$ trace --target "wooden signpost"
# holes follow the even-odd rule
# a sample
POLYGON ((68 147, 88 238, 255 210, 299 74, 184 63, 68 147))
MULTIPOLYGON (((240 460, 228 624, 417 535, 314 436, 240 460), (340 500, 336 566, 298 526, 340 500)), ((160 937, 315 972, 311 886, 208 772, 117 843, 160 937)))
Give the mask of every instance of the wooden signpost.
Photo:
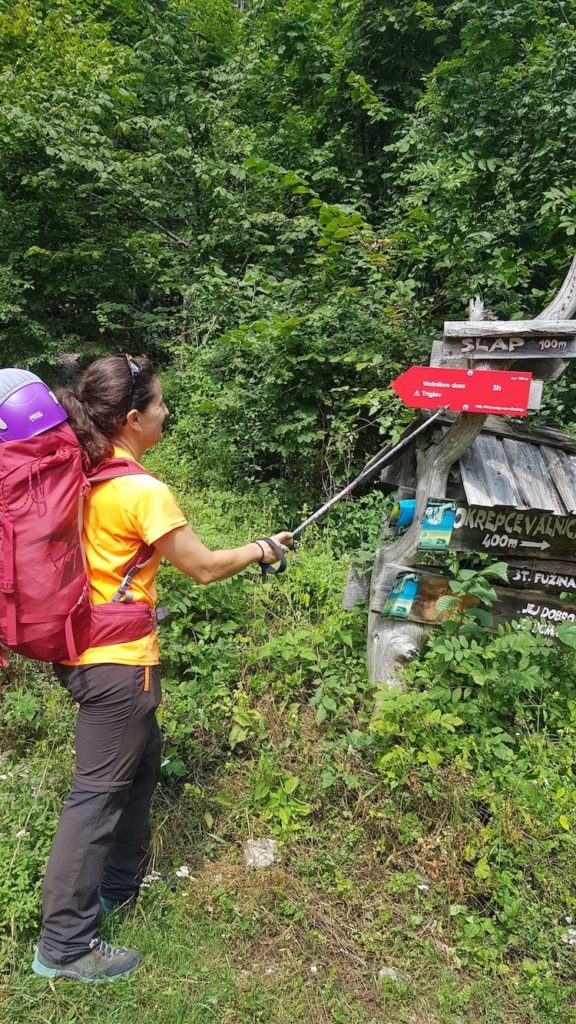
MULTIPOLYGON (((520 510, 514 507, 502 506, 487 507, 442 499, 429 499, 420 530, 418 545, 419 550, 491 551, 497 554, 512 554, 519 556, 567 562, 576 561, 576 515, 562 516, 534 509, 520 510)), ((402 525, 407 527, 411 521, 411 517, 405 510, 402 525)), ((403 502, 406 507, 411 502, 403 502)))
POLYGON ((576 357, 576 338, 531 338, 530 337, 489 337, 453 339, 443 339, 443 354, 447 362, 451 360, 523 360, 543 358, 554 356, 568 359, 576 357))
POLYGON ((428 553, 448 548, 488 552, 508 565, 508 586, 496 587, 497 602, 490 610, 494 624, 520 619, 530 620, 537 631, 552 637, 561 621, 576 621, 576 604, 559 600, 558 593, 576 594, 576 466, 572 474, 570 439, 565 438, 550 452, 551 442, 523 435, 512 423, 508 431, 482 433, 489 404, 500 405, 498 420, 508 429, 504 416, 526 406, 529 410, 539 407, 543 380, 556 379, 576 352, 576 256, 557 294, 536 319, 524 321, 494 320, 479 298, 470 301, 470 320, 446 322, 442 338, 434 343, 430 364, 421 382, 425 390, 439 394, 415 395, 419 384, 404 378, 410 407, 451 406, 445 395, 462 389, 435 385, 452 383, 437 370, 465 371, 467 377, 499 371, 533 374, 523 401, 496 401, 503 392, 491 391, 488 401, 462 398, 453 408, 460 411, 413 460, 414 472, 403 478, 398 497, 413 500, 413 520, 401 534, 385 528, 370 571, 354 574, 345 606, 350 607, 360 596, 368 599, 368 674, 372 682, 403 686, 400 664, 417 656, 431 626, 439 622, 437 599, 450 591, 447 577, 419 564, 423 544, 428 553), (460 466, 459 488, 467 501, 446 499, 451 467, 460 466), (432 517, 425 515, 433 497, 442 502, 443 510, 432 509, 432 517))
POLYGON ((532 556, 540 559, 569 560, 576 559, 576 515, 562 516, 535 510, 521 510, 503 506, 490 508, 458 504, 449 546, 454 550, 491 550, 495 552, 513 552, 520 556, 532 556))
POLYGON ((551 562, 544 565, 519 561, 515 559, 507 559, 508 569, 508 581, 513 586, 524 586, 534 588, 546 593, 561 593, 576 594, 576 564, 551 562))
MULTIPOLYGON (((379 610, 381 614, 423 624, 438 624, 449 615, 450 611, 438 612, 437 605, 439 598, 450 594, 449 579, 436 571, 421 567, 410 567, 398 565, 390 567, 398 571, 383 608, 379 610)), ((564 621, 576 621, 576 605, 546 597, 536 590, 516 590, 495 586, 498 601, 488 612, 492 617, 492 624, 487 628, 491 631, 504 622, 526 619, 532 623, 534 630, 546 636, 555 637, 555 626, 564 621)), ((462 603, 471 606, 478 602, 467 596, 462 603)))

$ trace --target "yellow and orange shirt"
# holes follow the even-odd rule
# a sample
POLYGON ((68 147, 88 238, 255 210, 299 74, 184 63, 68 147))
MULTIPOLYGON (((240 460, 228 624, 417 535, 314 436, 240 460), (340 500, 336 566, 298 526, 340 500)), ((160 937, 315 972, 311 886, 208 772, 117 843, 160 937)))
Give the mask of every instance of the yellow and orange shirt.
MULTIPOLYGON (((111 601, 124 576, 125 568, 143 542, 151 546, 163 536, 174 529, 186 524, 187 520, 168 487, 153 476, 134 474, 93 485, 86 497, 84 507, 83 540, 86 554, 91 601, 95 605, 111 601)), ((135 665, 154 665, 159 663, 158 633, 154 631, 143 638, 125 643, 89 648, 82 653, 74 664, 82 665, 108 663, 135 665)), ((132 599, 154 606, 158 595, 153 581, 162 557, 156 551, 151 559, 134 577, 131 587, 132 599)), ((114 447, 114 457, 133 459, 131 455, 119 447, 114 447)))

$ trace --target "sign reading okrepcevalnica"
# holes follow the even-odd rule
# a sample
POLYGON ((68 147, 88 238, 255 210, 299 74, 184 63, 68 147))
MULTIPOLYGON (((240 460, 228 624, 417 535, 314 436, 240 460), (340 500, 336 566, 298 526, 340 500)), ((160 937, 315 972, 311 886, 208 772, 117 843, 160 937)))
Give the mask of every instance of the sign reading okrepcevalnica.
MULTIPOLYGON (((418 545, 419 550, 451 550, 474 551, 491 550, 495 552, 513 553, 516 557, 544 559, 567 562, 576 562, 576 515, 560 515, 535 509, 522 510, 509 506, 487 506, 470 505, 458 500, 429 498, 421 524, 418 545)), ((415 502, 410 499, 398 502, 391 519, 391 525, 396 525, 396 532, 401 532, 409 526, 413 518, 415 502)))
POLYGON ((513 552, 519 556, 531 556, 540 559, 560 559, 564 561, 576 561, 576 515, 562 516, 537 510, 524 510, 503 506, 489 508, 458 503, 453 527, 448 546, 453 550, 487 550, 513 552))

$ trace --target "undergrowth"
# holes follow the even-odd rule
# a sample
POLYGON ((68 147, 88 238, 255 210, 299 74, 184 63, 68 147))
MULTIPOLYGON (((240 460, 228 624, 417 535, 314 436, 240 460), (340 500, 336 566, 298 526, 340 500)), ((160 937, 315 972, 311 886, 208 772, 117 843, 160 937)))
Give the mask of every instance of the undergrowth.
MULTIPOLYGON (((172 613, 162 630, 164 702, 159 714, 164 737, 163 779, 156 802, 155 868, 176 888, 157 887, 120 934, 142 948, 164 929, 185 943, 223 944, 227 959, 213 958, 222 978, 213 1016, 179 1009, 173 1019, 194 1022, 308 1019, 306 1007, 323 1005, 323 1019, 341 1022, 569 1022, 574 998, 576 784, 576 674, 571 650, 511 625, 490 634, 472 615, 452 617, 432 635, 423 656, 406 670, 406 690, 372 692, 365 675, 365 609, 341 610, 346 571, 342 550, 374 541, 377 501, 367 497, 346 508, 304 541, 285 576, 262 584, 256 571, 212 587, 198 587, 168 567, 161 572, 161 599, 172 613), (276 838, 280 858, 274 868, 250 875, 242 864, 241 843, 252 837, 276 838), (187 864, 189 880, 179 879, 175 869, 187 864)), ((16 662, 2 701, 0 888, 1 962, 13 996, 3 995, 13 1021, 22 1019, 39 982, 27 976, 30 948, 38 930, 42 871, 73 766, 73 706, 45 668, 16 662)), ((187 496, 189 518, 209 543, 234 543, 269 528, 274 504, 222 494, 187 496)), ((145 967, 145 987, 157 985, 156 1005, 169 1005, 171 982, 153 981, 169 968, 164 954, 145 967)), ((463 586, 489 589, 477 573, 468 573, 463 586)))

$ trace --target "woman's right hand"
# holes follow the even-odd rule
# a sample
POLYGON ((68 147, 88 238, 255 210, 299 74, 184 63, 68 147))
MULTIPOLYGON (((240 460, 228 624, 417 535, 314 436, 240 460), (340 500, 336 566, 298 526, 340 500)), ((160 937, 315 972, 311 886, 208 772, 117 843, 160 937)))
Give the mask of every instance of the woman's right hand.
MULTIPOLYGON (((258 561, 262 564, 266 564, 271 565, 280 560, 277 554, 271 546, 265 539, 259 539, 258 542, 264 552, 264 557, 258 561)), ((293 534, 287 531, 283 531, 269 538, 273 541, 285 552, 292 546, 293 540, 293 534)))

